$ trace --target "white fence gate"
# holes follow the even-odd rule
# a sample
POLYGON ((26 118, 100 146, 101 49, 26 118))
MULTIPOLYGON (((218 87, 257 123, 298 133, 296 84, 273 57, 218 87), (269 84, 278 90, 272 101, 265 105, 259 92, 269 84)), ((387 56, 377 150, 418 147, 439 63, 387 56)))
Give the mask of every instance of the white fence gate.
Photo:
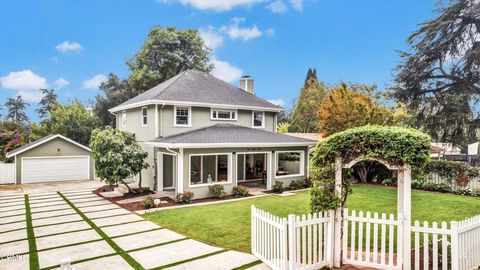
POLYGON ((355 209, 349 215, 348 209, 344 209, 343 224, 343 228, 342 263, 385 269, 400 269, 402 255, 403 232, 400 220, 404 220, 402 216, 397 221, 392 213, 388 216, 384 213, 381 214, 366 212, 366 216, 361 210, 357 217, 355 209))
POLYGON ((0 163, 0 184, 14 184, 15 182, 15 163, 0 163))
POLYGON ((334 211, 299 216, 291 215, 287 218, 280 218, 262 210, 256 208, 252 205, 252 244, 251 242, 252 253, 262 260, 266 264, 274 270, 284 270, 288 269, 309 270, 318 269, 328 265, 332 265, 333 247, 333 237, 334 211))

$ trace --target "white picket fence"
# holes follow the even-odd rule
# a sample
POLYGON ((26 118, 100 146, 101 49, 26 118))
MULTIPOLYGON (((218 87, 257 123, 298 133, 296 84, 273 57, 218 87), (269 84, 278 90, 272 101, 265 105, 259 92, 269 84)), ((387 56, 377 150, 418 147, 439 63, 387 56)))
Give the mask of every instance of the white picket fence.
POLYGON ((252 232, 251 245, 252 253, 262 260, 266 264, 274 270, 283 270, 290 269, 309 270, 318 269, 331 264, 333 252, 333 232, 334 216, 333 211, 299 216, 291 215, 287 218, 280 218, 262 210, 258 209, 252 205, 252 217, 251 224, 252 232))
POLYGON ((11 184, 15 183, 15 163, 0 163, 0 184, 11 184))
MULTIPOLYGON (((452 221, 448 227, 447 222, 435 223, 424 222, 422 226, 418 220, 413 223, 411 237, 403 234, 402 226, 403 222, 403 216, 396 217, 392 214, 365 213, 353 211, 349 214, 348 209, 344 209, 343 216, 343 234, 341 247, 342 251, 342 263, 384 269, 400 269, 404 258, 402 246, 404 242, 413 240, 413 249, 411 253, 404 256, 410 256, 414 270, 471 270, 480 268, 480 215, 458 222, 452 221)), ((335 240, 334 235, 335 221, 334 212, 298 216, 290 215, 286 218, 280 218, 269 213, 252 206, 252 253, 274 270, 318 269, 324 266, 332 266, 335 240)), ((404 269, 410 269, 410 265, 403 265, 404 269)))
MULTIPOLYGON (((344 209, 343 224, 343 238, 342 263, 385 269, 398 269, 401 264, 401 257, 403 236, 402 231, 399 227, 400 223, 391 213, 388 217, 384 212, 382 214, 366 212, 366 216, 361 210, 357 215, 354 209, 350 215, 348 209, 344 209)), ((399 220, 404 219, 400 216, 399 220)))
MULTIPOLYGON (((425 177, 425 181, 430 183, 441 184, 445 184, 449 185, 455 192, 459 187, 456 185, 455 179, 450 179, 442 177, 437 174, 427 174, 425 177)), ((476 178, 471 178, 466 187, 472 189, 472 190, 479 189, 480 189, 480 177, 474 177, 476 178)))

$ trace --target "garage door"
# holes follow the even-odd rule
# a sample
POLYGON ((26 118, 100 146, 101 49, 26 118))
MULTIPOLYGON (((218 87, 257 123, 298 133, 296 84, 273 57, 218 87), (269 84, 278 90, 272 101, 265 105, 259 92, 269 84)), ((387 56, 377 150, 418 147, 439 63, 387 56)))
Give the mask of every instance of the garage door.
POLYGON ((75 157, 53 157, 25 158, 22 159, 22 183, 31 183, 46 182, 70 180, 82 180, 89 179, 89 166, 90 168, 89 156, 77 156, 75 157))

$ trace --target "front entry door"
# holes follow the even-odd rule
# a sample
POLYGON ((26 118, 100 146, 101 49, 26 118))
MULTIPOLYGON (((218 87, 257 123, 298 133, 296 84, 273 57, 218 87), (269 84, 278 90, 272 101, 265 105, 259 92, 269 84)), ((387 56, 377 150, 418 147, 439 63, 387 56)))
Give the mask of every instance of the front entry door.
POLYGON ((158 153, 157 160, 158 168, 157 175, 158 179, 157 184, 157 190, 161 191, 167 189, 171 189, 175 188, 176 170, 176 156, 172 154, 166 153, 158 153))

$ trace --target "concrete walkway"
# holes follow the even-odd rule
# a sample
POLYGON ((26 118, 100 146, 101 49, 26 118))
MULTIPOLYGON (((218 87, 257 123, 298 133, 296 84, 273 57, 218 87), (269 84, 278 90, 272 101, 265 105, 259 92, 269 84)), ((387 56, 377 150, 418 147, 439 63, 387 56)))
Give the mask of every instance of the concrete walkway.
MULTIPOLYGON (((30 263, 38 263, 40 269, 58 269, 62 259, 70 259, 76 270, 89 269, 148 269, 157 268, 193 270, 202 269, 233 269, 259 261, 256 257, 250 254, 226 250, 191 239, 145 220, 140 216, 130 212, 92 193, 91 188, 59 192, 49 192, 29 194, 28 199, 29 207, 26 207, 26 200, 24 194, 18 192, 5 194, 0 192, 0 269, 30 269, 30 263), (33 252, 32 246, 36 246, 37 252, 33 252)), ((252 269, 269 269, 261 265, 257 265, 252 269)))

